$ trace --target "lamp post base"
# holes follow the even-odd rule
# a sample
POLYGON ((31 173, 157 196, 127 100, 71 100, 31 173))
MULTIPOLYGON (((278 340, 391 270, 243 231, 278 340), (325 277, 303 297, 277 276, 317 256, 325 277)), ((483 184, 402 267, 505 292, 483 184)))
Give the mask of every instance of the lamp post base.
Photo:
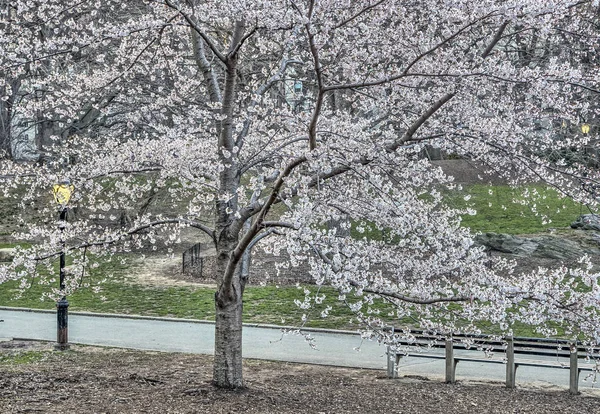
POLYGON ((70 344, 67 343, 65 344, 56 343, 53 347, 55 351, 66 351, 70 349, 70 344))
POLYGON ((69 304, 67 300, 63 297, 56 305, 57 309, 57 342, 54 349, 61 350, 68 350, 70 346, 68 342, 68 310, 69 304))

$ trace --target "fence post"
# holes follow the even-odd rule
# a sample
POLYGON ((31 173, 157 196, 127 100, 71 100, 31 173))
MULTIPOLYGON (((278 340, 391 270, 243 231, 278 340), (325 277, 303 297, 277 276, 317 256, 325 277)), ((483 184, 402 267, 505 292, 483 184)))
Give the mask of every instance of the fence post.
POLYGON ((395 353, 391 353, 391 348, 388 344, 386 353, 387 357, 387 372, 388 378, 397 378, 397 370, 396 363, 395 363, 397 359, 395 353))
POLYGON ((507 340, 507 355, 506 378, 506 388, 516 388, 516 370, 514 348, 514 340, 512 336, 508 336, 506 340, 507 340))
POLYGON ((186 266, 185 264, 186 256, 186 252, 184 251, 182 255, 182 274, 185 274, 185 270, 186 266))
POLYGON ((445 348, 446 377, 446 383, 455 383, 455 370, 456 366, 453 351, 453 342, 451 337, 446 339, 445 348))
MULTIPOLYGON (((398 360, 396 352, 392 352, 392 349, 390 345, 387 345, 386 349, 387 361, 387 370, 388 378, 397 378, 398 374, 398 360)), ((387 328, 383 328, 386 330, 391 330, 391 340, 393 340, 395 331, 394 326, 387 328)))
POLYGON ((570 394, 579 394, 578 387, 579 378, 578 359, 578 350, 576 340, 570 344, 570 388, 569 390, 570 394))

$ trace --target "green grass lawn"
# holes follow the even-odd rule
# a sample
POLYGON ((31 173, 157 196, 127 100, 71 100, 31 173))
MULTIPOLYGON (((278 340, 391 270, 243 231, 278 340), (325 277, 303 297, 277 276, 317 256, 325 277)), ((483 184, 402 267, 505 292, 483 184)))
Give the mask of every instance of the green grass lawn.
MULTIPOLYGON (((561 197, 557 191, 542 185, 532 185, 525 187, 479 185, 464 186, 461 190, 444 191, 444 204, 450 207, 463 210, 468 208, 474 210, 476 215, 465 214, 461 215, 461 225, 469 228, 475 233, 479 232, 484 233, 490 232, 514 234, 532 234, 544 232, 552 228, 557 229, 566 228, 582 214, 589 214, 590 210, 585 206, 568 198, 561 197)), ((354 222, 351 231, 351 236, 358 239, 365 237, 369 239, 380 240, 386 237, 385 232, 378 229, 366 222, 354 222), (363 232, 356 231, 359 224, 364 228, 363 232)))
MULTIPOLYGON (((101 285, 102 291, 94 294, 91 288, 82 288, 68 297, 71 311, 81 311, 181 318, 204 320, 214 320, 214 288, 187 286, 168 287, 148 286, 133 283, 124 276, 125 272, 134 270, 126 265, 116 264, 114 260, 109 268, 115 274, 101 285)), ((312 295, 317 294, 318 287, 314 286, 247 286, 244 296, 244 322, 285 326, 356 330, 364 327, 350 310, 347 305, 337 300, 337 293, 331 288, 321 287, 319 294, 325 293, 327 297, 323 302, 308 310, 302 310, 293 301, 305 299, 304 289, 309 289, 312 295), (327 317, 321 317, 321 313, 328 305, 332 308, 327 317), (308 318, 304 324, 302 317, 305 313, 308 318)), ((5 306, 40 309, 55 309, 55 302, 49 299, 40 300, 43 292, 49 290, 49 286, 33 283, 20 298, 15 298, 18 292, 18 283, 12 281, 0 285, 0 306, 5 306)), ((394 310, 390 305, 381 301, 376 301, 371 307, 372 311, 379 312, 383 319, 398 327, 411 326, 417 328, 414 321, 410 318, 398 320, 387 314, 394 310)), ((516 336, 537 336, 532 327, 523 325, 513 326, 516 336)), ((479 325, 486 333, 501 333, 489 324, 483 323, 479 325)), ((98 278, 98 274, 87 281, 93 285, 98 278)), ((351 303, 353 298, 349 296, 347 300, 351 303)))
POLYGON ((586 207, 567 198, 562 198, 557 191, 542 185, 534 185, 514 188, 506 186, 471 185, 465 187, 460 191, 454 191, 446 194, 445 201, 449 206, 457 208, 473 208, 476 212, 475 216, 466 214, 462 216, 462 225, 468 227, 477 232, 491 232, 515 234, 530 234, 544 232, 550 228, 561 228, 568 227, 580 214, 586 214, 590 212, 586 207))
MULTIPOLYGON (((90 276, 83 280, 92 287, 79 289, 68 297, 71 311, 85 311, 105 313, 117 313, 148 316, 159 316, 211 320, 215 317, 213 288, 189 286, 146 286, 133 282, 125 276, 129 272, 134 272, 135 268, 116 260, 102 265, 90 276), (98 284, 98 280, 109 272, 114 274, 103 283, 98 284), (99 285, 102 291, 96 293, 90 288, 99 285)), ((329 328, 357 328, 357 324, 353 322, 353 315, 345 305, 336 300, 338 295, 329 288, 329 297, 315 309, 305 311, 296 306, 294 300, 304 300, 304 286, 270 286, 247 286, 244 296, 244 321, 250 323, 263 323, 296 326, 302 325, 302 316, 307 312, 308 320, 305 326, 329 328), (333 308, 327 318, 320 317, 320 313, 328 305, 333 308)), ((50 286, 39 284, 34 280, 19 298, 18 284, 15 280, 0 285, 0 306, 5 306, 42 309, 55 309, 55 303, 49 299, 41 300, 43 293, 50 291, 50 286)), ((314 285, 305 287, 317 291, 314 285)))

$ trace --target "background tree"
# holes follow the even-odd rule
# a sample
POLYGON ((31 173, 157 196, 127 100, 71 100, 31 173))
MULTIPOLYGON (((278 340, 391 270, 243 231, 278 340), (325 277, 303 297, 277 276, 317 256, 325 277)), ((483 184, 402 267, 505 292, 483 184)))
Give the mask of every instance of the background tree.
MULTIPOLYGON (((597 201, 579 188, 579 176, 596 183, 599 173, 582 164, 569 165, 544 156, 550 147, 587 145, 589 138, 581 135, 560 138, 552 128, 536 130, 533 120, 572 120, 590 107, 581 96, 597 96, 598 72, 593 64, 579 64, 580 49, 569 48, 572 41, 590 51, 597 47, 598 4, 594 1, 537 0, 429 1, 370 0, 366 1, 202 1, 155 0, 84 2, 50 0, 42 3, 13 1, 14 18, 23 28, 33 21, 54 35, 42 43, 34 35, 24 41, 14 62, 47 67, 41 83, 45 105, 23 107, 62 117, 71 128, 68 139, 60 139, 59 157, 31 170, 5 162, 2 168, 18 171, 12 186, 28 183, 27 203, 60 177, 68 176, 78 188, 79 204, 86 207, 65 233, 76 266, 85 266, 88 260, 81 251, 109 254, 166 236, 165 244, 174 244, 182 227, 195 227, 216 245, 216 313, 214 383, 223 387, 242 387, 242 306, 247 277, 240 264, 258 241, 273 251, 287 250, 291 266, 307 261, 317 283, 333 286, 376 336, 393 343, 380 328, 384 325, 369 306, 377 296, 394 305, 397 317, 411 316, 419 326, 442 334, 477 331, 476 321, 489 321, 508 331, 515 320, 531 324, 547 335, 557 323, 574 335, 598 338, 598 276, 588 265, 578 269, 544 269, 520 275, 506 261, 489 259, 460 224, 460 213, 443 205, 443 190, 455 188, 452 179, 419 155, 425 143, 480 162, 515 183, 541 180, 590 205, 597 201), (96 219, 133 206, 149 190, 163 189, 176 203, 186 202, 185 211, 161 215, 141 214, 123 228, 101 226, 96 219), (360 232, 385 230, 385 239, 336 237, 338 229, 326 227, 332 220, 360 232), (79 128, 92 113, 93 128, 79 128)), ((0 271, 0 279, 40 276, 37 267, 57 254, 59 241, 51 228, 32 225, 27 236, 39 242, 0 271)), ((307 295, 303 308, 323 298, 307 295)))

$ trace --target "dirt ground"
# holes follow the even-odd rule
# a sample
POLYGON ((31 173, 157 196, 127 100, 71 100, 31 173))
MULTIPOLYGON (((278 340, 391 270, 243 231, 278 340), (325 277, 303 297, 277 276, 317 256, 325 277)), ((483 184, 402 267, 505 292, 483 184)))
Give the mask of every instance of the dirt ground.
POLYGON ((245 360, 246 389, 235 391, 220 390, 211 385, 212 357, 172 353, 144 352, 104 348, 76 346, 66 352, 52 351, 52 345, 38 342, 10 341, 0 343, 0 413, 277 413, 409 413, 413 414, 496 413, 600 413, 600 397, 572 396, 564 389, 551 392, 521 389, 509 390, 500 384, 460 383, 452 385, 422 378, 411 377, 394 380, 387 379, 382 371, 349 369, 330 367, 245 360))

